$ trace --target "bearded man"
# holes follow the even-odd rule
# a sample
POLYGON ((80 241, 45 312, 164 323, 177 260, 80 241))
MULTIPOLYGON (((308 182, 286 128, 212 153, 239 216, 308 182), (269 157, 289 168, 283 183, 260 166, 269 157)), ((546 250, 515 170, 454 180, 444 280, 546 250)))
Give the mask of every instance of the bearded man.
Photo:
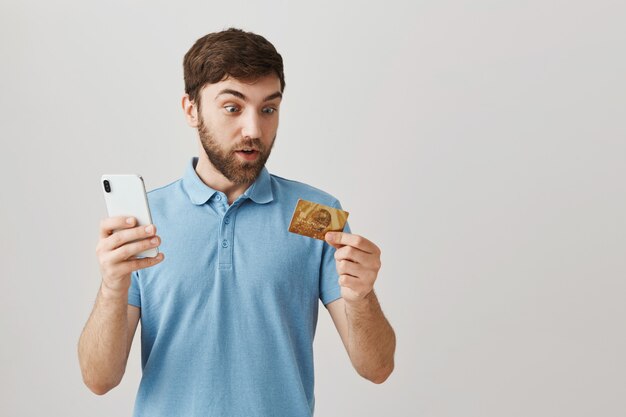
POLYGON ((85 384, 99 396, 118 385, 123 376, 137 325, 141 322, 142 377, 135 405, 134 416, 255 416, 313 416, 314 409, 313 343, 320 300, 330 314, 357 373, 376 384, 385 381, 394 368, 395 334, 382 312, 373 289, 380 267, 380 250, 373 242, 348 230, 326 234, 324 242, 288 232, 289 219, 299 198, 340 209, 339 200, 314 187, 270 174, 265 166, 276 138, 280 106, 285 88, 282 58, 271 43, 258 34, 230 29, 201 37, 186 54, 183 61, 185 85, 182 106, 188 124, 199 131, 199 156, 191 159, 182 179, 147 193, 154 225, 138 226, 135 218, 111 217, 101 221, 97 253, 102 279, 96 302, 79 341, 79 360, 85 384), (160 252, 156 258, 136 258, 137 253, 159 246, 160 252))

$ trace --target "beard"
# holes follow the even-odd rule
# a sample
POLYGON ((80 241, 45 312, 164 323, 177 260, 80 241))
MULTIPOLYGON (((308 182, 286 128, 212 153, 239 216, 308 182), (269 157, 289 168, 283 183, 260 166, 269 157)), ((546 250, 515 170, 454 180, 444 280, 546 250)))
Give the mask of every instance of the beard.
POLYGON ((218 144, 209 128, 204 123, 203 118, 200 118, 198 129, 200 140, 203 148, 211 164, 226 178, 233 183, 239 185, 250 184, 256 180, 270 155, 276 137, 275 135, 268 149, 258 138, 250 139, 245 139, 225 150, 218 144), (248 147, 258 150, 258 157, 253 161, 240 161, 235 152, 236 149, 241 149, 248 147))

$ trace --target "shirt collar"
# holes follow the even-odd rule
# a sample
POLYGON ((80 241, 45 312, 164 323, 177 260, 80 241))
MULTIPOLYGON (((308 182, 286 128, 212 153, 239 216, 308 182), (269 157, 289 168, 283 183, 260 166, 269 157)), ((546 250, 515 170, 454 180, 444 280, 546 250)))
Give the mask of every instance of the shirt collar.
MULTIPOLYGON (((182 180, 183 186, 193 204, 198 205, 204 205, 217 191, 204 183, 198 176, 195 170, 198 161, 198 157, 193 157, 187 167, 182 180)), ((271 185, 271 180, 270 175, 266 167, 264 167, 253 184, 243 193, 242 198, 249 198, 259 204, 263 204, 273 201, 273 195, 271 185)))
POLYGON ((266 167, 263 167, 257 178, 253 184, 244 192, 244 196, 248 197, 256 203, 260 204, 264 204, 273 201, 273 196, 271 184, 271 178, 269 173, 266 167))

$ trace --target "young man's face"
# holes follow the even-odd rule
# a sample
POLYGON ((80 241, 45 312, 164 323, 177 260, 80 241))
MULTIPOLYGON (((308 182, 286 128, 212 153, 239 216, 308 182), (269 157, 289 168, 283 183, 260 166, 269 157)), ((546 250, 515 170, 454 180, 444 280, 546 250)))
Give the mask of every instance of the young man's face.
POLYGON ((198 129, 201 143, 212 165, 234 184, 248 184, 254 181, 264 166, 270 154, 277 133, 279 117, 278 112, 282 96, 279 78, 274 75, 268 75, 250 83, 230 78, 214 84, 207 84, 200 92, 201 101, 198 116, 198 129))

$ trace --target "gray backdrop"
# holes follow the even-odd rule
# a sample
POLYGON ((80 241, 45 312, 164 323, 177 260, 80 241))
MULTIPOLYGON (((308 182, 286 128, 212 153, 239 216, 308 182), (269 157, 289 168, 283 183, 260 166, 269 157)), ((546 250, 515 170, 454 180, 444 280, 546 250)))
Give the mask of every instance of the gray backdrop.
POLYGON ((95 254, 98 222, 106 213, 98 181, 102 173, 140 173, 150 189, 179 179, 189 158, 196 154, 196 132, 186 126, 180 106, 183 55, 199 36, 235 25, 262 34, 275 44, 285 61, 287 86, 277 144, 268 166, 273 173, 312 184, 337 196, 350 214, 352 230, 375 241, 383 249, 383 266, 376 286, 383 308, 398 335, 396 370, 387 382, 379 387, 356 376, 326 311, 322 309, 315 343, 317 416, 626 416, 626 309, 624 301, 626 290, 626 121, 626 4, 622 1, 466 1, 296 2, 46 1, 3 0, 0 7, 1 212, 0 235, 0 416, 130 416, 140 375, 139 345, 136 339, 123 383, 104 397, 93 396, 82 384, 76 356, 76 342, 91 308, 100 281, 95 254))

